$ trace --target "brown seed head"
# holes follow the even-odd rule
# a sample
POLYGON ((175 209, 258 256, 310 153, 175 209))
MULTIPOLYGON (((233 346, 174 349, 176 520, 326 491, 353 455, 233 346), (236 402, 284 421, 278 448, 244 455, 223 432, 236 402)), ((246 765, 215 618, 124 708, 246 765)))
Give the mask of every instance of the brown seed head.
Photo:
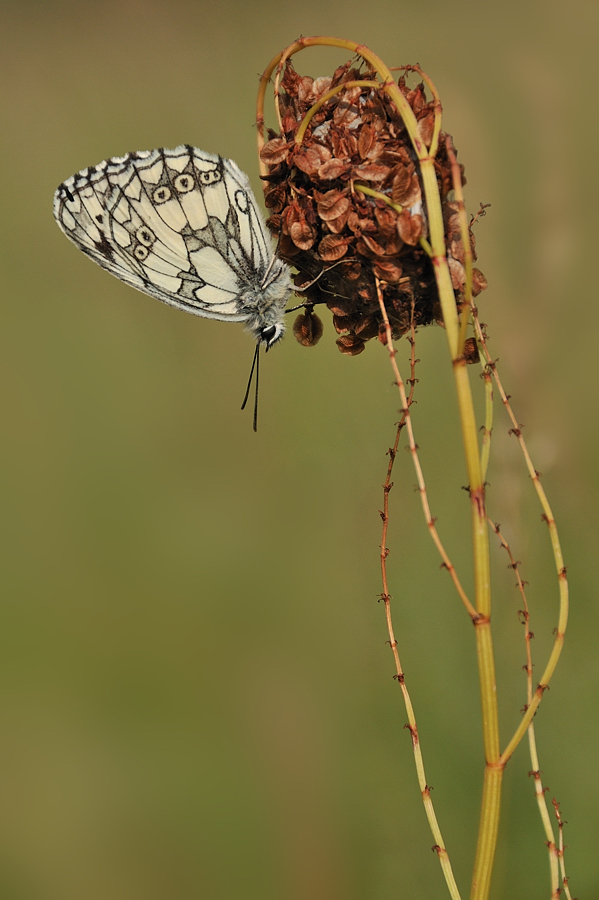
MULTIPOLYGON (((325 303, 332 312, 340 351, 351 356, 361 353, 370 338, 386 339, 374 279, 381 281, 384 299, 394 338, 409 331, 413 315, 414 325, 423 326, 442 318, 432 264, 420 241, 427 236, 427 222, 418 162, 399 112, 383 90, 366 86, 355 86, 340 90, 315 112, 300 143, 294 141, 303 118, 326 92, 345 82, 374 79, 376 73, 355 69, 350 62, 338 68, 329 79, 300 76, 288 60, 281 80, 280 109, 282 132, 271 132, 260 156, 269 169, 264 179, 265 203, 271 214, 267 224, 278 240, 279 255, 297 268, 296 285, 316 280, 304 293, 307 305, 325 303)), ((460 230, 459 207, 453 199, 452 171, 442 134, 434 163, 442 202, 451 281, 458 301, 463 298, 465 279, 465 254, 460 230)), ((403 76, 397 82, 418 120, 419 137, 429 146, 434 128, 434 101, 428 100, 423 83, 408 89, 403 76)), ((293 331, 302 345, 311 346, 320 339, 323 324, 309 312, 297 317, 293 331)), ((475 295, 487 286, 483 274, 475 268, 473 291, 475 295)), ((471 247, 474 259, 474 240, 471 235, 471 247)))

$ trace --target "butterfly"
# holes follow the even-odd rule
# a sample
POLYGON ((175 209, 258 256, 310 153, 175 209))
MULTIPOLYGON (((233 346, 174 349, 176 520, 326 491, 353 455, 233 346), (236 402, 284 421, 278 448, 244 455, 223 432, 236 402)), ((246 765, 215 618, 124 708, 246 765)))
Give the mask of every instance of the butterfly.
POLYGON ((271 241, 248 179, 235 162, 184 144, 173 149, 154 149, 111 158, 75 174, 60 185, 54 194, 54 215, 60 228, 85 254, 121 280, 147 294, 194 315, 244 324, 257 342, 254 363, 259 359, 259 348, 263 343, 268 350, 284 333, 283 317, 287 300, 293 291, 289 267, 274 254, 271 241))

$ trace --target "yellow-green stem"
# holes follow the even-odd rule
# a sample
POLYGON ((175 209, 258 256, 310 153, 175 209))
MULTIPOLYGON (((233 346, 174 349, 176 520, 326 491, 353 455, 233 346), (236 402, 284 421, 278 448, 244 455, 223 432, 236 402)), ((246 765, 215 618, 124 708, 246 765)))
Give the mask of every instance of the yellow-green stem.
POLYGON ((362 185, 361 183, 353 183, 353 190, 383 201, 387 205, 398 213, 402 212, 404 208, 400 204, 394 203, 392 199, 386 195, 366 185, 362 185))
MULTIPOLYGON (((476 603, 481 617, 476 623, 477 646, 486 765, 481 806, 481 815, 471 891, 471 900, 485 900, 489 894, 499 823, 502 776, 505 760, 500 754, 500 746, 494 656, 490 622, 491 606, 489 550, 485 503, 485 479, 488 457, 490 430, 485 433, 487 440, 481 457, 479 453, 469 380, 463 353, 472 298, 472 253, 460 173, 451 139, 447 135, 445 143, 451 164, 454 189, 459 208, 459 216, 465 268, 464 299, 461 315, 456 354, 457 360, 454 367, 460 407, 472 506, 476 603)), ((485 426, 489 425, 489 395, 487 391, 487 413, 485 426)))
POLYGON ((472 881, 471 900, 488 897, 491 883, 492 866, 488 862, 493 860, 496 845, 500 814, 501 792, 503 768, 486 765, 483 786, 483 799, 481 805, 481 812, 477 850, 472 881))
POLYGON ((316 113, 334 96, 341 91, 350 89, 356 87, 368 87, 378 89, 382 85, 378 82, 363 80, 357 80, 355 81, 343 82, 325 93, 310 109, 304 116, 295 136, 295 144, 301 144, 305 133, 310 122, 316 113))
MULTIPOLYGON (((357 183, 353 183, 353 190, 382 201, 391 208, 400 214, 404 208, 399 204, 395 203, 386 195, 368 186, 357 183)), ((420 246, 424 249, 428 256, 432 256, 432 251, 428 242, 423 236, 419 240, 420 246)))

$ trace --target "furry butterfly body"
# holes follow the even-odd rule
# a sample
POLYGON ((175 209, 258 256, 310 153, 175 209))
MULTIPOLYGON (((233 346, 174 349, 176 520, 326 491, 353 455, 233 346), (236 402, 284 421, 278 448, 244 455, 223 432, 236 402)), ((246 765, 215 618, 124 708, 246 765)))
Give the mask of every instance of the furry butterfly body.
POLYGON ((161 149, 143 151, 105 160, 95 167, 84 169, 61 184, 54 195, 54 215, 61 230, 90 258, 128 284, 168 304, 200 316, 227 321, 244 323, 257 342, 270 347, 284 334, 284 308, 293 289, 289 267, 274 255, 271 242, 248 179, 233 161, 184 145, 171 150, 161 149))

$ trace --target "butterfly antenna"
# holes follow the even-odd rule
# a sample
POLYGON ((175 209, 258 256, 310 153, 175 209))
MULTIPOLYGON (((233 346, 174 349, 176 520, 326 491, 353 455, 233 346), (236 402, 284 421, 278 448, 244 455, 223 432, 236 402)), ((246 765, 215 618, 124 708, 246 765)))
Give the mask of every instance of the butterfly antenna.
POLYGON ((241 407, 242 411, 245 407, 249 398, 254 372, 256 370, 256 387, 255 394, 254 415, 253 426, 255 431, 257 431, 257 416, 258 394, 259 357, 260 343, 258 340, 255 350, 253 360, 245 394, 241 407))
POLYGON ((254 412, 253 419, 253 428, 254 432, 257 432, 258 408, 259 382, 259 372, 260 350, 260 341, 257 345, 255 357, 256 361, 256 369, 255 392, 254 412))

